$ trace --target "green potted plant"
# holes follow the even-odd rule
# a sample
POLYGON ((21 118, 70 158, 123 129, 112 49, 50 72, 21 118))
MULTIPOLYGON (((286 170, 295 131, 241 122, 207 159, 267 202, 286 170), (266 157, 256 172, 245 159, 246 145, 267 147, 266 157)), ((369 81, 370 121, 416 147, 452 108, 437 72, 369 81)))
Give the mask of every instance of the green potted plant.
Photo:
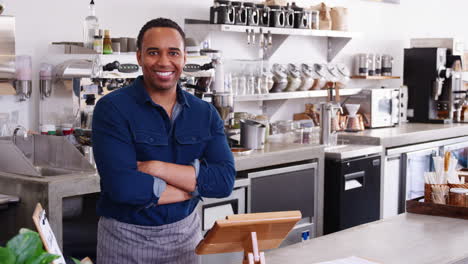
MULTIPOLYGON (((6 247, 0 247, 0 264, 49 264, 60 256, 48 253, 44 250, 42 242, 38 233, 34 231, 24 228, 19 230, 19 234, 14 237, 7 242, 6 247)), ((77 264, 80 264, 81 262, 75 259, 72 260, 77 264)))

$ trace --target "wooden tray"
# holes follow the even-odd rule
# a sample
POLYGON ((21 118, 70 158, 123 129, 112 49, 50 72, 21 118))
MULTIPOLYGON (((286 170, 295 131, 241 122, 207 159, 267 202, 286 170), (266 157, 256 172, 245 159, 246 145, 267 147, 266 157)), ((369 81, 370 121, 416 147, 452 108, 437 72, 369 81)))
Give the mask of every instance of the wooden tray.
POLYGON ((417 201, 424 197, 420 197, 410 200, 406 200, 406 211, 410 213, 430 215, 437 216, 451 217, 453 218, 468 219, 468 207, 463 207, 448 205, 444 205, 425 202, 421 202, 417 201))

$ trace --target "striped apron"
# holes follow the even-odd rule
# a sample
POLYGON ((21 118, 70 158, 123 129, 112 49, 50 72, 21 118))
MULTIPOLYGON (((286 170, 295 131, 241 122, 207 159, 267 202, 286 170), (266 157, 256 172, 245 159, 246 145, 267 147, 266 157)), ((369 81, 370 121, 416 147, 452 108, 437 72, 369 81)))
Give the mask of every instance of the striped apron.
POLYGON ((201 264, 200 256, 196 255, 194 251, 196 246, 202 238, 200 220, 195 209, 193 213, 184 219, 174 223, 160 226, 142 226, 124 223, 118 221, 110 218, 101 217, 98 224, 97 264, 134 264, 138 263, 147 264, 160 264, 164 263, 177 264, 201 264))

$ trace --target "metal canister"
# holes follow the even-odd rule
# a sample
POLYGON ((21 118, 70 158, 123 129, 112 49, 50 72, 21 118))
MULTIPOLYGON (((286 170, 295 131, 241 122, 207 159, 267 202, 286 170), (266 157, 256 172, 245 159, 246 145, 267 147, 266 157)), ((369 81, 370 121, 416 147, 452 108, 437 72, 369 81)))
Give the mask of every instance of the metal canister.
POLYGON ((235 24, 238 25, 247 25, 248 15, 248 9, 245 8, 242 2, 241 2, 235 1, 237 2, 232 2, 232 4, 235 10, 235 24))
POLYGON ((311 29, 318 30, 319 28, 319 11, 315 10, 311 10, 313 11, 310 11, 311 21, 311 29))
POLYGON ((355 74, 359 76, 368 76, 369 62, 369 58, 368 54, 362 53, 361 54, 357 54, 355 57, 355 74))
POLYGON ((284 27, 289 28, 294 28, 295 22, 295 13, 293 9, 288 5, 285 7, 283 7, 285 16, 285 23, 284 27))
POLYGON ((256 4, 256 6, 259 11, 259 26, 268 27, 270 26, 270 9, 269 7, 264 5, 265 4, 256 4))
POLYGON ((220 0, 215 0, 214 4, 210 9, 210 23, 213 24, 234 24, 235 22, 235 10, 230 1, 220 0))
POLYGON ((305 29, 307 28, 311 28, 311 15, 310 11, 307 11, 303 9, 305 8, 298 7, 293 1, 293 5, 291 7, 294 11, 294 27, 297 28, 305 29))
POLYGON ((381 76, 382 74, 382 58, 380 54, 375 54, 375 75, 377 76, 381 76))
POLYGON ((381 59, 382 61, 382 75, 385 76, 392 76, 392 71, 393 57, 390 55, 384 54, 381 59))
POLYGON ((259 26, 260 14, 259 10, 254 3, 250 2, 244 2, 244 6, 247 10, 248 12, 247 25, 252 26, 259 26))
POLYGON ((277 5, 271 5, 270 7, 269 5, 270 11, 270 27, 284 27, 285 25, 285 13, 281 6, 277 5))

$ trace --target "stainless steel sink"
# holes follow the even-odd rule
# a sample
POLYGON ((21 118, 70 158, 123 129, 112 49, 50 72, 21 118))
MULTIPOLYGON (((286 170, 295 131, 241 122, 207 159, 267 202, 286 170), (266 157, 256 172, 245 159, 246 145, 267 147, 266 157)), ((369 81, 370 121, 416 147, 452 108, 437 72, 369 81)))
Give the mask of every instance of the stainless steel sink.
POLYGON ((23 175, 43 177, 48 176, 66 175, 83 172, 95 172, 95 169, 76 148, 65 137, 44 135, 35 135, 25 138, 21 137, 17 137, 14 143, 11 137, 4 137, 0 138, 0 171, 23 175))
POLYGON ((76 171, 59 168, 48 167, 34 166, 34 167, 36 170, 40 175, 41 176, 52 176, 65 175, 75 173, 80 173, 80 171, 76 171))

